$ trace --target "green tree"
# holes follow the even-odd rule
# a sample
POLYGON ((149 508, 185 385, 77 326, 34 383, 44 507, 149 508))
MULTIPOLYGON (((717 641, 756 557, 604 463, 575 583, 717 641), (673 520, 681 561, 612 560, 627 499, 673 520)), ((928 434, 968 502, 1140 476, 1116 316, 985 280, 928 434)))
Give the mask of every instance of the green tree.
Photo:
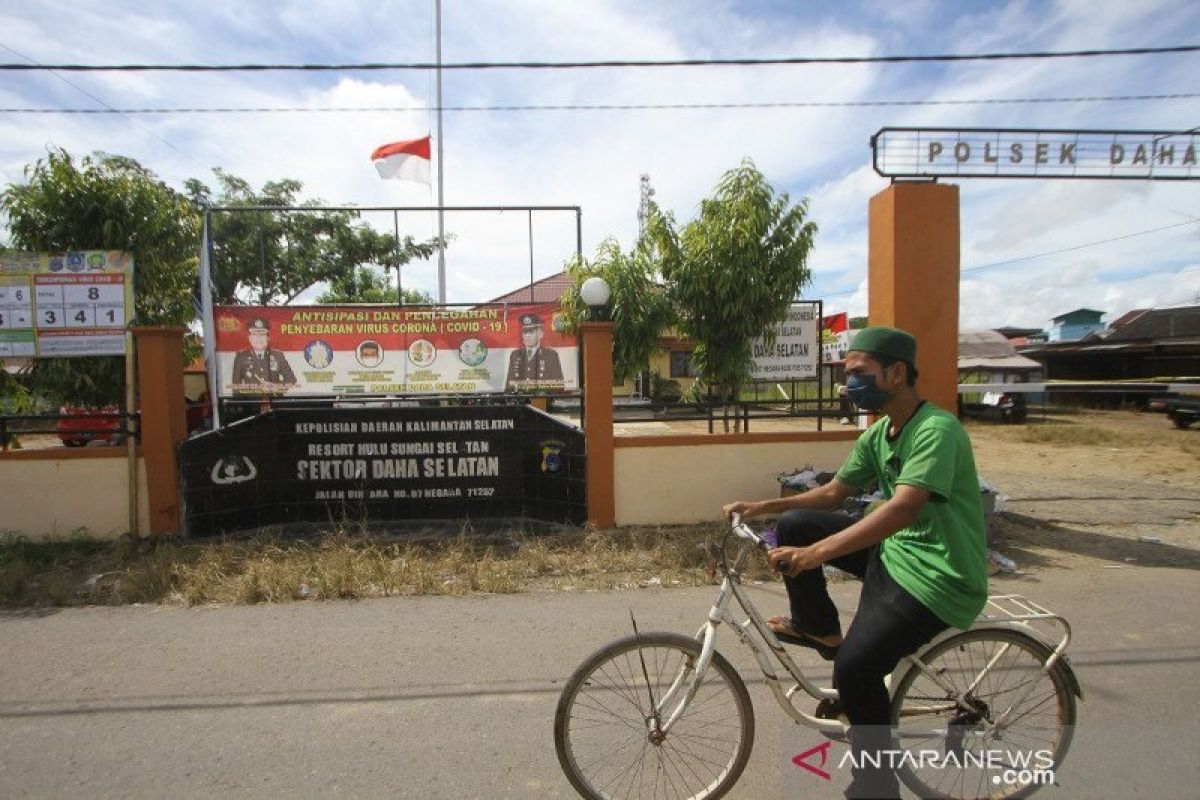
MULTIPOLYGON (((77 159, 59 148, 25 169, 26 183, 9 185, 0 195, 0 211, 6 216, 10 243, 20 250, 59 252, 78 249, 124 250, 132 253, 135 261, 135 324, 184 325, 194 317, 191 293, 197 270, 200 216, 190 201, 133 159, 99 152, 77 159)), ((38 359, 29 373, 28 385, 37 394, 55 402, 101 405, 120 402, 124 375, 123 359, 116 357, 38 359)))
POLYGON ((219 212, 212 215, 212 276, 214 296, 218 303, 236 304, 248 301, 259 305, 286 304, 317 283, 355 285, 357 267, 367 266, 397 268, 415 258, 428 258, 438 251, 438 239, 418 243, 411 235, 398 241, 392 234, 381 233, 360 221, 359 212, 352 210, 322 211, 312 210, 325 204, 318 198, 301 200, 303 184, 291 178, 268 182, 258 192, 246 181, 217 168, 219 192, 214 198, 211 188, 195 178, 185 182, 187 194, 199 204, 232 208, 264 207, 268 210, 219 212))
MULTIPOLYGON (((317 298, 318 303, 327 305, 342 304, 397 304, 397 292, 387 276, 369 267, 356 267, 350 274, 333 279, 326 291, 317 298)), ((426 292, 412 289, 402 289, 402 300, 405 305, 431 305, 436 303, 436 299, 426 292)))
POLYGON ((614 379, 624 382, 646 368, 659 338, 672 321, 672 311, 663 288, 655 282, 652 260, 645 242, 640 242, 630 253, 623 253, 617 241, 610 238, 600 243, 593 261, 574 260, 568 264, 567 271, 573 282, 560 301, 570 331, 577 331, 580 323, 588 319, 589 310, 580 297, 580 287, 585 280, 594 276, 602 277, 612 289, 607 311, 613 323, 614 379))
POLYGON ((808 198, 792 204, 786 193, 778 195, 750 160, 744 160, 741 166, 724 174, 712 196, 701 203, 699 216, 680 230, 672 217, 651 206, 647 231, 683 333, 697 342, 692 361, 703 383, 718 389, 723 399, 736 398, 740 388, 750 377, 752 342, 785 318, 788 308, 811 277, 807 262, 818 226, 807 219, 808 198))

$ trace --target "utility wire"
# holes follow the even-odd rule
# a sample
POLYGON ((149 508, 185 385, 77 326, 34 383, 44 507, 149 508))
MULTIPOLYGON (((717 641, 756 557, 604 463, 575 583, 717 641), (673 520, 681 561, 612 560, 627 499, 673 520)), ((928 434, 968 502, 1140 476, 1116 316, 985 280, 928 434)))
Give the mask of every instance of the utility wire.
MULTIPOLYGON (((564 111, 774 109, 857 107, 1000 105, 1005 104, 1062 104, 1104 102, 1135 102, 1200 98, 1200 93, 1175 93, 1171 94, 1091 96, 1033 98, 1002 98, 918 100, 804 101, 785 101, 685 103, 559 104, 492 105, 469 105, 445 106, 440 110, 453 112, 512 111, 564 111)), ((23 114, 213 114, 304 113, 378 113, 423 112, 437 109, 423 106, 370 106, 272 107, 186 107, 164 108, 71 108, 59 109, 20 107, 0 108, 0 113, 23 114)))
MULTIPOLYGON (((1040 253, 960 269, 960 274, 978 271, 999 266, 1023 262, 1119 241, 1198 223, 1200 223, 1200 218, 1193 218, 1186 221, 1130 233, 1119 236, 1040 253)), ((857 286, 852 288, 822 293, 822 297, 829 297, 853 294, 859 290, 857 286)))
MULTIPOLYGON (((1002 53, 871 56, 805 56, 770 58, 687 59, 652 60, 533 61, 494 62, 484 61, 442 63, 441 70, 493 70, 514 69, 529 70, 735 66, 768 66, 842 64, 953 62, 1049 59, 1172 54, 1200 51, 1200 45, 1064 51, 1037 51, 1002 53)), ((333 64, 234 64, 214 65, 192 64, 58 64, 54 65, 0 64, 0 71, 51 70, 81 72, 115 71, 126 72, 168 71, 177 72, 340 71, 421 70, 434 70, 440 68, 435 62, 369 62, 333 64)))
POLYGON ((970 267, 960 270, 961 273, 974 272, 999 266, 1037 259, 1124 240, 1193 224, 1200 222, 1200 218, 1193 218, 1186 221, 1135 232, 1114 237, 1036 254, 995 262, 970 267))
MULTIPOLYGON (((28 56, 0 42, 0 47, 18 57, 27 59, 37 69, 49 72, 53 76, 85 96, 104 107, 103 112, 129 116, 128 112, 112 107, 102 99, 84 89, 77 84, 60 75, 52 68, 40 64, 28 56)), ((168 147, 175 152, 206 169, 209 167, 191 155, 184 151, 131 117, 127 120, 135 127, 168 147)), ((92 111, 101 111, 96 108, 92 111)))

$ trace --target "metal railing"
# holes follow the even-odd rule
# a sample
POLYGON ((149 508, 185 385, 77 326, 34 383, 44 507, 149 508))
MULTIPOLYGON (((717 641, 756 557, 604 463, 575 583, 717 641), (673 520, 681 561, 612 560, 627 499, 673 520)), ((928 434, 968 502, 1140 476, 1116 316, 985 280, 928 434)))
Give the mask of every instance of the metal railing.
POLYGON ((131 436, 140 443, 140 413, 90 411, 83 413, 65 414, 61 413, 0 415, 0 453, 19 448, 19 435, 57 435, 64 446, 82 446, 91 441, 105 441, 116 444, 131 436))

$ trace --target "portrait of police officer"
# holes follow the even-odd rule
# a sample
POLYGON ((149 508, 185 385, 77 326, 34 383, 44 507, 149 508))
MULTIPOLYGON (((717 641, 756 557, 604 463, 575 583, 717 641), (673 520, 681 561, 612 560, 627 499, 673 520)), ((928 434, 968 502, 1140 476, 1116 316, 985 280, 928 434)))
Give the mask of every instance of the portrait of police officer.
POLYGON ((257 395, 267 393, 281 393, 296 384, 297 380, 283 353, 269 347, 270 337, 270 327, 267 319, 255 318, 248 327, 249 347, 238 352, 235 356, 231 383, 235 395, 257 395))
POLYGON ((513 351, 510 356, 506 381, 507 390, 517 390, 524 384, 530 382, 561 383, 564 378, 558 354, 554 349, 541 346, 544 334, 542 317, 532 313, 522 315, 520 319, 522 342, 522 348, 513 351))

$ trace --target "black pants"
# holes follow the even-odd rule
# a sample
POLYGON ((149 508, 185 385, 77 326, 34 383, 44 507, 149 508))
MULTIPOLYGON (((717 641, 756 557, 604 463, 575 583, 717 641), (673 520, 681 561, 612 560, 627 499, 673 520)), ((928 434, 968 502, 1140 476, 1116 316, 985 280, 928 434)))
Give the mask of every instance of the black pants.
MULTIPOLYGON (((949 626, 893 580, 882 563, 878 545, 831 560, 831 564, 863 580, 859 606, 836 657, 833 680, 851 727, 851 747, 856 754, 890 748, 890 701, 884 680, 901 660, 949 626)), ((792 624, 799 630, 821 637, 841 633, 838 612, 828 594, 823 571, 815 568, 784 579, 789 596, 792 624)), ((794 510, 783 514, 776 527, 780 546, 807 546, 842 530, 854 521, 843 513, 794 510)), ((898 797, 898 779, 891 769, 855 769, 845 796, 855 798, 898 797)))

